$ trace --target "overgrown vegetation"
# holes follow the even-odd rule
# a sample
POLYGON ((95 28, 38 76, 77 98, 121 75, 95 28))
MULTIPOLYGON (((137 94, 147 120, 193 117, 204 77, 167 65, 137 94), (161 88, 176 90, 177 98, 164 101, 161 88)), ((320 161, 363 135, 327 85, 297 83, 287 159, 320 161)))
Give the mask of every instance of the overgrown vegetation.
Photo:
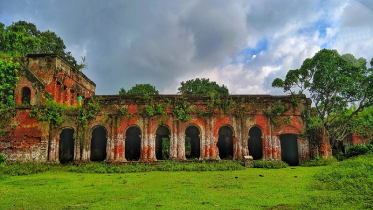
POLYGON ((243 163, 239 161, 229 161, 225 162, 221 161, 217 162, 206 162, 204 161, 200 162, 196 161, 192 162, 187 162, 167 161, 169 160, 154 164, 144 164, 140 163, 133 165, 119 165, 98 163, 94 163, 75 165, 70 165, 63 167, 63 171, 64 170, 72 172, 87 173, 128 173, 139 172, 162 171, 228 171, 241 170, 245 169, 243 163))
POLYGON ((50 123, 52 128, 56 128, 63 123, 63 112, 66 106, 62 106, 58 104, 51 98, 47 96, 46 99, 47 99, 47 103, 43 106, 39 107, 32 107, 31 111, 29 115, 31 117, 37 117, 38 120, 50 123))
MULTIPOLYGON (((286 92, 294 94, 298 91, 302 94, 306 91, 310 93, 312 99, 315 107, 313 108, 314 116, 308 116, 315 129, 321 131, 326 134, 332 145, 337 142, 341 141, 352 132, 362 132, 364 126, 372 126, 371 122, 367 124, 360 122, 355 122, 365 118, 356 117, 367 108, 373 105, 373 66, 373 58, 370 63, 371 68, 367 68, 367 61, 363 58, 356 59, 353 55, 349 54, 340 55, 336 50, 322 49, 312 57, 305 60, 299 69, 289 70, 284 80, 278 78, 273 81, 272 86, 277 88, 281 88, 286 92)), ((369 116, 364 119, 370 122, 369 116)))
MULTIPOLYGON (((52 166, 47 164, 34 163, 30 162, 26 163, 18 162, 14 162, 16 163, 4 164, 0 164, 0 175, 18 176, 21 175, 28 175, 43 172, 51 169, 52 166)), ((2 152, 1 154, 0 152, 0 158, 1 156, 2 152)))
MULTIPOLYGON (((346 160, 334 166, 326 168, 322 172, 315 175, 317 182, 313 184, 313 187, 320 190, 329 190, 333 193, 339 191, 343 192, 332 202, 342 208, 349 203, 355 209, 369 209, 373 208, 373 161, 372 163, 373 154, 368 154, 346 160)), ((328 202, 328 200, 322 199, 317 196, 314 196, 310 198, 323 203, 328 202)))
POLYGON ((63 58, 69 63, 77 69, 80 70, 87 68, 87 64, 85 62, 85 57, 82 57, 82 61, 79 65, 70 52, 65 51, 66 47, 63 41, 57 34, 53 32, 48 30, 43 32, 39 31, 33 23, 29 23, 25 21, 18 21, 6 27, 3 23, 0 22, 0 54, 5 54, 6 56, 13 57, 24 56, 28 54, 39 53, 53 53, 57 54, 63 58))
MULTIPOLYGON (((270 110, 263 110, 263 114, 268 118, 269 118, 273 125, 278 125, 280 122, 278 118, 280 116, 284 113, 290 109, 291 108, 287 106, 280 100, 279 100, 275 102, 274 106, 272 106, 270 110)), ((290 119, 286 119, 282 122, 284 123, 288 123, 291 122, 290 119)))
POLYGON ((363 144, 359 145, 354 145, 349 148, 346 154, 347 159, 348 158, 361 155, 365 155, 364 154, 373 152, 373 145, 371 144, 367 145, 363 144))
POLYGON ((275 160, 271 161, 265 160, 254 160, 254 168, 260 168, 273 169, 277 169, 284 168, 288 167, 288 164, 280 160, 275 160))
POLYGON ((2 164, 6 162, 7 158, 6 154, 2 153, 0 153, 0 164, 2 164))
POLYGON ((311 159, 300 165, 306 167, 323 166, 329 166, 334 165, 338 163, 338 161, 337 159, 333 157, 334 158, 324 158, 316 157, 315 159, 311 159))

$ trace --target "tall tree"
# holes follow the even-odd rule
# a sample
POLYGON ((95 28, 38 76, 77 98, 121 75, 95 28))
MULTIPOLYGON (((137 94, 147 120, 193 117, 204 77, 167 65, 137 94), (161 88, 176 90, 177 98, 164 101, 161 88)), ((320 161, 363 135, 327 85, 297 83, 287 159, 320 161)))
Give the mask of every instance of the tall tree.
MULTIPOLYGON (((156 87, 149 84, 137 84, 134 86, 129 90, 128 90, 126 94, 129 95, 158 95, 159 93, 159 91, 154 88, 156 87)), ((122 90, 121 88, 121 90, 120 93, 122 90)))
POLYGON ((347 126, 349 121, 366 107, 372 106, 373 102, 373 68, 366 68, 366 60, 363 58, 356 59, 352 54, 339 55, 336 50, 331 50, 323 49, 317 53, 311 58, 307 58, 299 69, 289 70, 284 80, 277 78, 272 83, 273 87, 281 88, 286 92, 294 93, 299 90, 301 94, 305 91, 309 92, 313 101, 317 115, 320 119, 323 128, 325 128, 332 143, 336 141, 341 141, 349 134, 347 126), (353 111, 346 115, 348 108, 355 104, 353 111))
POLYGON ((182 80, 181 85, 178 89, 179 93, 184 94, 206 94, 210 93, 219 94, 223 94, 227 95, 230 93, 225 85, 220 86, 214 81, 209 81, 209 79, 203 78, 201 79, 197 78, 195 79, 189 80, 185 82, 183 81, 182 80))
POLYGON ((2 23, 0 23, 0 53, 4 54, 11 57, 21 56, 25 56, 26 54, 39 53, 56 53, 67 61, 72 65, 79 70, 87 67, 84 60, 81 64, 78 64, 74 57, 71 54, 71 52, 65 51, 66 47, 62 39, 57 34, 53 32, 48 30, 43 32, 39 31, 33 23, 29 23, 24 21, 20 21, 13 23, 7 27, 2 23))

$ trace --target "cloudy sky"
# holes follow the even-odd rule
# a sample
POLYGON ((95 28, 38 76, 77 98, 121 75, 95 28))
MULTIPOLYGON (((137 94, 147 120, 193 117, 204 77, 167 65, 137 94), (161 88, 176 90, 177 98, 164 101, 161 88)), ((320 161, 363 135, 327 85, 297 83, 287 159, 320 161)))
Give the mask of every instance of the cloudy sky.
POLYGON ((0 0, 0 21, 6 25, 22 20, 34 23, 40 31, 50 30, 56 32, 64 41, 67 48, 79 62, 81 56, 85 56, 89 68, 83 72, 96 83, 96 94, 117 94, 121 86, 127 90, 138 83, 151 83, 163 94, 176 94, 181 81, 204 77, 226 85, 232 94, 283 94, 281 90, 272 88, 271 83, 277 77, 284 78, 288 70, 299 68, 305 58, 311 57, 322 48, 337 49, 341 54, 351 53, 357 57, 365 57, 369 62, 373 55, 373 0, 337 0, 329 1, 319 0, 309 1, 287 0, 283 1, 271 0, 252 1, 200 0, 181 1, 171 0, 148 1, 98 0, 16 0, 0 0))

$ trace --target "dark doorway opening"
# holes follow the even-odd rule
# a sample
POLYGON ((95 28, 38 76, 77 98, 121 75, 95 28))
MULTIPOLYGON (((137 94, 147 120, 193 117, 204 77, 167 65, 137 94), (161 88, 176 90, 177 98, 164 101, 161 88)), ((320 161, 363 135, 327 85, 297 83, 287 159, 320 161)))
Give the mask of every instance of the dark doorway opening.
POLYGON ((26 105, 30 105, 31 96, 31 92, 30 88, 26 87, 23 87, 22 90, 21 100, 21 104, 26 105))
POLYGON ((74 159, 74 147, 75 143, 74 134, 74 130, 70 128, 66 128, 65 130, 64 128, 60 134, 59 147, 59 159, 60 163, 64 164, 65 163, 72 162, 74 159))
POLYGON ((299 164, 298 151, 297 139, 297 135, 293 134, 282 134, 284 135, 280 135, 281 149, 281 155, 282 161, 283 161, 287 163, 291 166, 295 166, 299 164))
POLYGON ((136 127, 131 127, 126 130, 125 148, 125 158, 130 161, 135 161, 139 160, 140 156, 141 144, 141 136, 140 138, 141 133, 140 129, 136 127))
POLYGON ((156 134, 156 148, 155 153, 156 151, 156 156, 157 160, 166 160, 169 158, 170 152, 170 133, 169 129, 165 126, 161 126, 157 129, 156 134))
POLYGON ((256 160, 262 159, 263 155, 262 137, 262 133, 259 127, 253 127, 249 130, 249 134, 248 145, 249 155, 251 155, 255 161, 256 160))
POLYGON ((217 146, 219 149, 219 157, 222 159, 233 159, 233 130, 228 126, 224 126, 220 128, 218 132, 219 136, 217 144, 217 146))
POLYGON ((185 157, 188 159, 200 158, 200 142, 199 133, 200 135, 199 129, 195 126, 190 126, 186 129, 185 134, 186 135, 185 142, 185 157))
POLYGON ((91 148, 91 161, 101 161, 105 160, 106 156, 107 138, 106 139, 107 134, 106 129, 102 126, 98 126, 92 131, 91 148))

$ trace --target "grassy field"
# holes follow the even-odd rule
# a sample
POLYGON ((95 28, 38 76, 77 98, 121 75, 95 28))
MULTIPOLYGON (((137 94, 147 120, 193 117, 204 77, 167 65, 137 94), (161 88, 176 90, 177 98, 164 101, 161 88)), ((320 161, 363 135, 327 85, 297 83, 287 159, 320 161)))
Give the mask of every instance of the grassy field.
POLYGON ((360 164, 361 169, 351 169, 349 173, 355 174, 356 170, 361 170, 355 178, 347 174, 343 177, 344 171, 356 165, 346 161, 335 166, 307 167, 291 167, 280 169, 259 169, 255 168, 232 171, 190 171, 168 172, 158 171, 135 173, 112 173, 106 174, 69 172, 59 166, 53 166, 50 170, 41 173, 23 176, 0 176, 0 209, 356 209, 373 208, 370 204, 369 196, 373 196, 372 192, 373 172, 369 165, 373 158, 372 154, 353 161, 360 164), (335 176, 339 179, 341 186, 347 186, 349 182, 353 188, 333 186, 335 176), (363 190, 354 188, 354 179, 364 183, 363 190), (365 194, 360 196, 359 191, 365 194), (350 195, 347 191, 351 191, 350 195))

